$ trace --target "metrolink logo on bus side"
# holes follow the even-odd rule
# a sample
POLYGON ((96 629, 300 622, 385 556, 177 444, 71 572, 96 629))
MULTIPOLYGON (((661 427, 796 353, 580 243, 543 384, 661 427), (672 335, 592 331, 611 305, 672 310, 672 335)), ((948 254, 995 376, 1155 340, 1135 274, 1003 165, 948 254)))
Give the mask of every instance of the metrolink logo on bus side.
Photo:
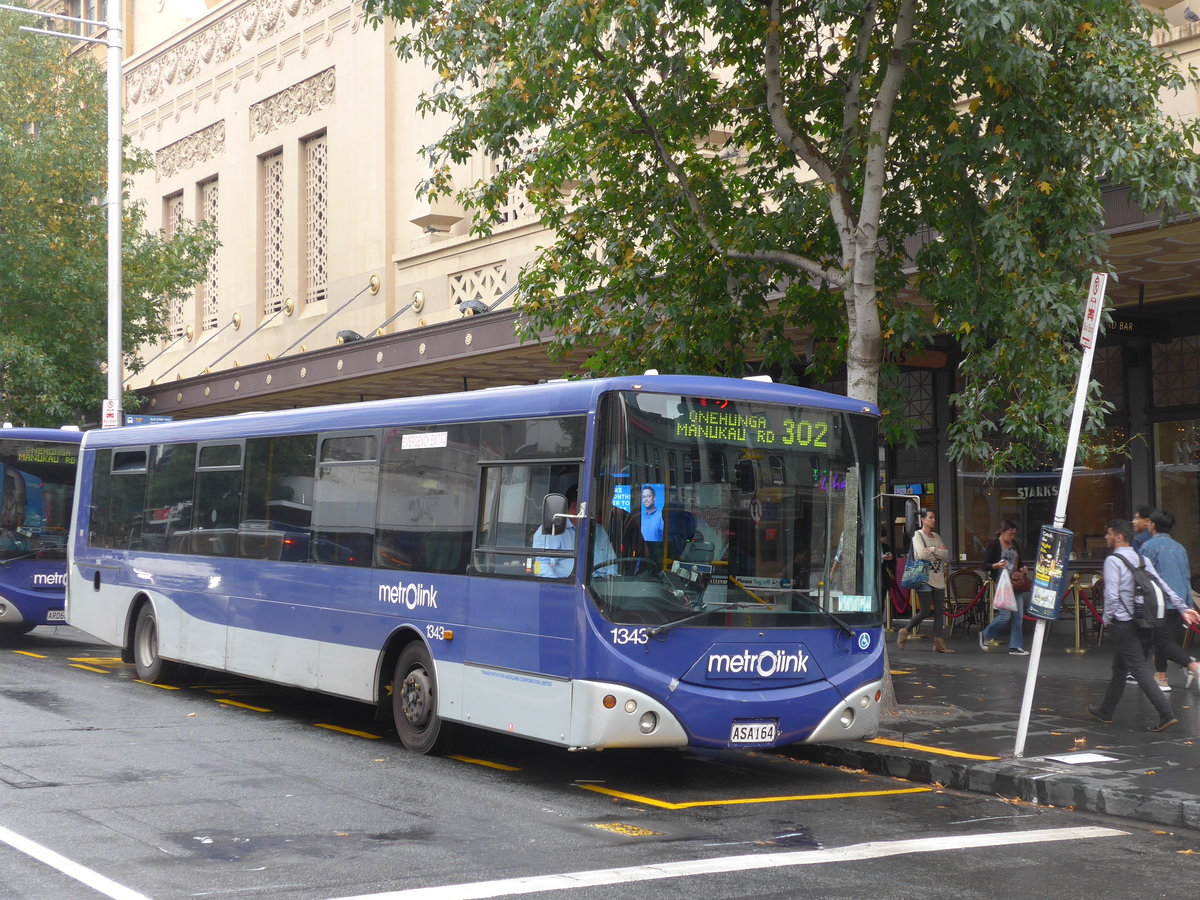
POLYGON ((811 657, 799 649, 791 652, 782 649, 755 651, 747 649, 739 653, 725 654, 711 654, 707 661, 707 671, 709 675, 741 675, 767 678, 777 675, 796 675, 807 674, 807 667, 811 657))
POLYGON ((437 609, 437 587, 426 586, 422 583, 415 584, 399 581, 394 585, 379 585, 378 601, 386 603, 401 604, 411 611, 420 608, 437 609))
POLYGON ((35 573, 32 577, 32 585, 35 587, 65 587, 66 583, 66 572, 56 572, 54 573, 35 573))

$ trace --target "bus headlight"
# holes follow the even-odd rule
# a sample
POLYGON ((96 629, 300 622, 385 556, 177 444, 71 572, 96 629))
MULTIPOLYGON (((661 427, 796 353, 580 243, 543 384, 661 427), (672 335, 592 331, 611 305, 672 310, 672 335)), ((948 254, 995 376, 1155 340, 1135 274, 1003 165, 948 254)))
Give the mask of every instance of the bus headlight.
POLYGON ((637 701, 633 699, 626 700, 624 707, 627 714, 632 714, 636 711, 637 707, 637 701))
POLYGON ((656 713, 649 711, 642 714, 639 723, 639 729, 644 734, 651 734, 658 728, 658 717, 656 713))
POLYGON ((855 717, 854 710, 850 707, 846 707, 839 718, 839 722, 844 729, 849 729, 853 724, 855 717))

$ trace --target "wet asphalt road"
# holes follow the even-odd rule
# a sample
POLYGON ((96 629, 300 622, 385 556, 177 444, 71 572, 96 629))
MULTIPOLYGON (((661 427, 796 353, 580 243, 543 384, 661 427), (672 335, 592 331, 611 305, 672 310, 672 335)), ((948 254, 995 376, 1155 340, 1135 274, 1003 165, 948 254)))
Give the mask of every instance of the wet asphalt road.
POLYGON ((615 897, 988 897, 1033 893, 1052 896, 1174 897, 1200 873, 1200 833, 1164 831, 1140 824, 971 795, 800 762, 778 754, 673 752, 577 754, 497 735, 468 735, 452 757, 418 757, 403 750, 367 707, 270 685, 215 677, 174 691, 138 683, 114 651, 65 626, 0 646, 0 898, 147 897, 296 898, 318 900, 434 888, 426 897, 508 896, 615 897), (477 883, 614 869, 623 871, 502 885, 480 889, 477 883))

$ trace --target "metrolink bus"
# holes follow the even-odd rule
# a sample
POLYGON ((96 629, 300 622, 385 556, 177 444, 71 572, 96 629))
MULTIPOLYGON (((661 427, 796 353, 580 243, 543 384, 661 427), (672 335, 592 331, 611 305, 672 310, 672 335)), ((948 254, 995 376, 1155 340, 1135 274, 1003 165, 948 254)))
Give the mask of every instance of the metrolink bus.
POLYGON ((72 429, 17 428, 6 426, 0 430, 0 638, 9 638, 25 634, 41 624, 65 624, 66 551, 81 433, 72 429))
POLYGON ((856 400, 754 380, 649 375, 567 382, 95 431, 84 435, 69 563, 68 621, 122 650, 145 682, 170 681, 186 666, 228 672, 376 704, 411 751, 439 750, 459 725, 504 732, 574 749, 629 747, 758 747, 867 738, 877 733, 883 661, 875 509, 877 410, 856 400))

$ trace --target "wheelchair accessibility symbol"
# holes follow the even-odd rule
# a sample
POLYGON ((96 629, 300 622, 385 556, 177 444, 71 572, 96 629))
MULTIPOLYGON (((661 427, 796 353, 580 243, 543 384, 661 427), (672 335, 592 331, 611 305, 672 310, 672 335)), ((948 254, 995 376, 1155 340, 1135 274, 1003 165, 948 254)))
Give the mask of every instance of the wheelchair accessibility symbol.
POLYGON ((868 650, 871 644, 871 635, 867 632, 863 632, 858 635, 857 643, 860 650, 864 651, 868 650))

